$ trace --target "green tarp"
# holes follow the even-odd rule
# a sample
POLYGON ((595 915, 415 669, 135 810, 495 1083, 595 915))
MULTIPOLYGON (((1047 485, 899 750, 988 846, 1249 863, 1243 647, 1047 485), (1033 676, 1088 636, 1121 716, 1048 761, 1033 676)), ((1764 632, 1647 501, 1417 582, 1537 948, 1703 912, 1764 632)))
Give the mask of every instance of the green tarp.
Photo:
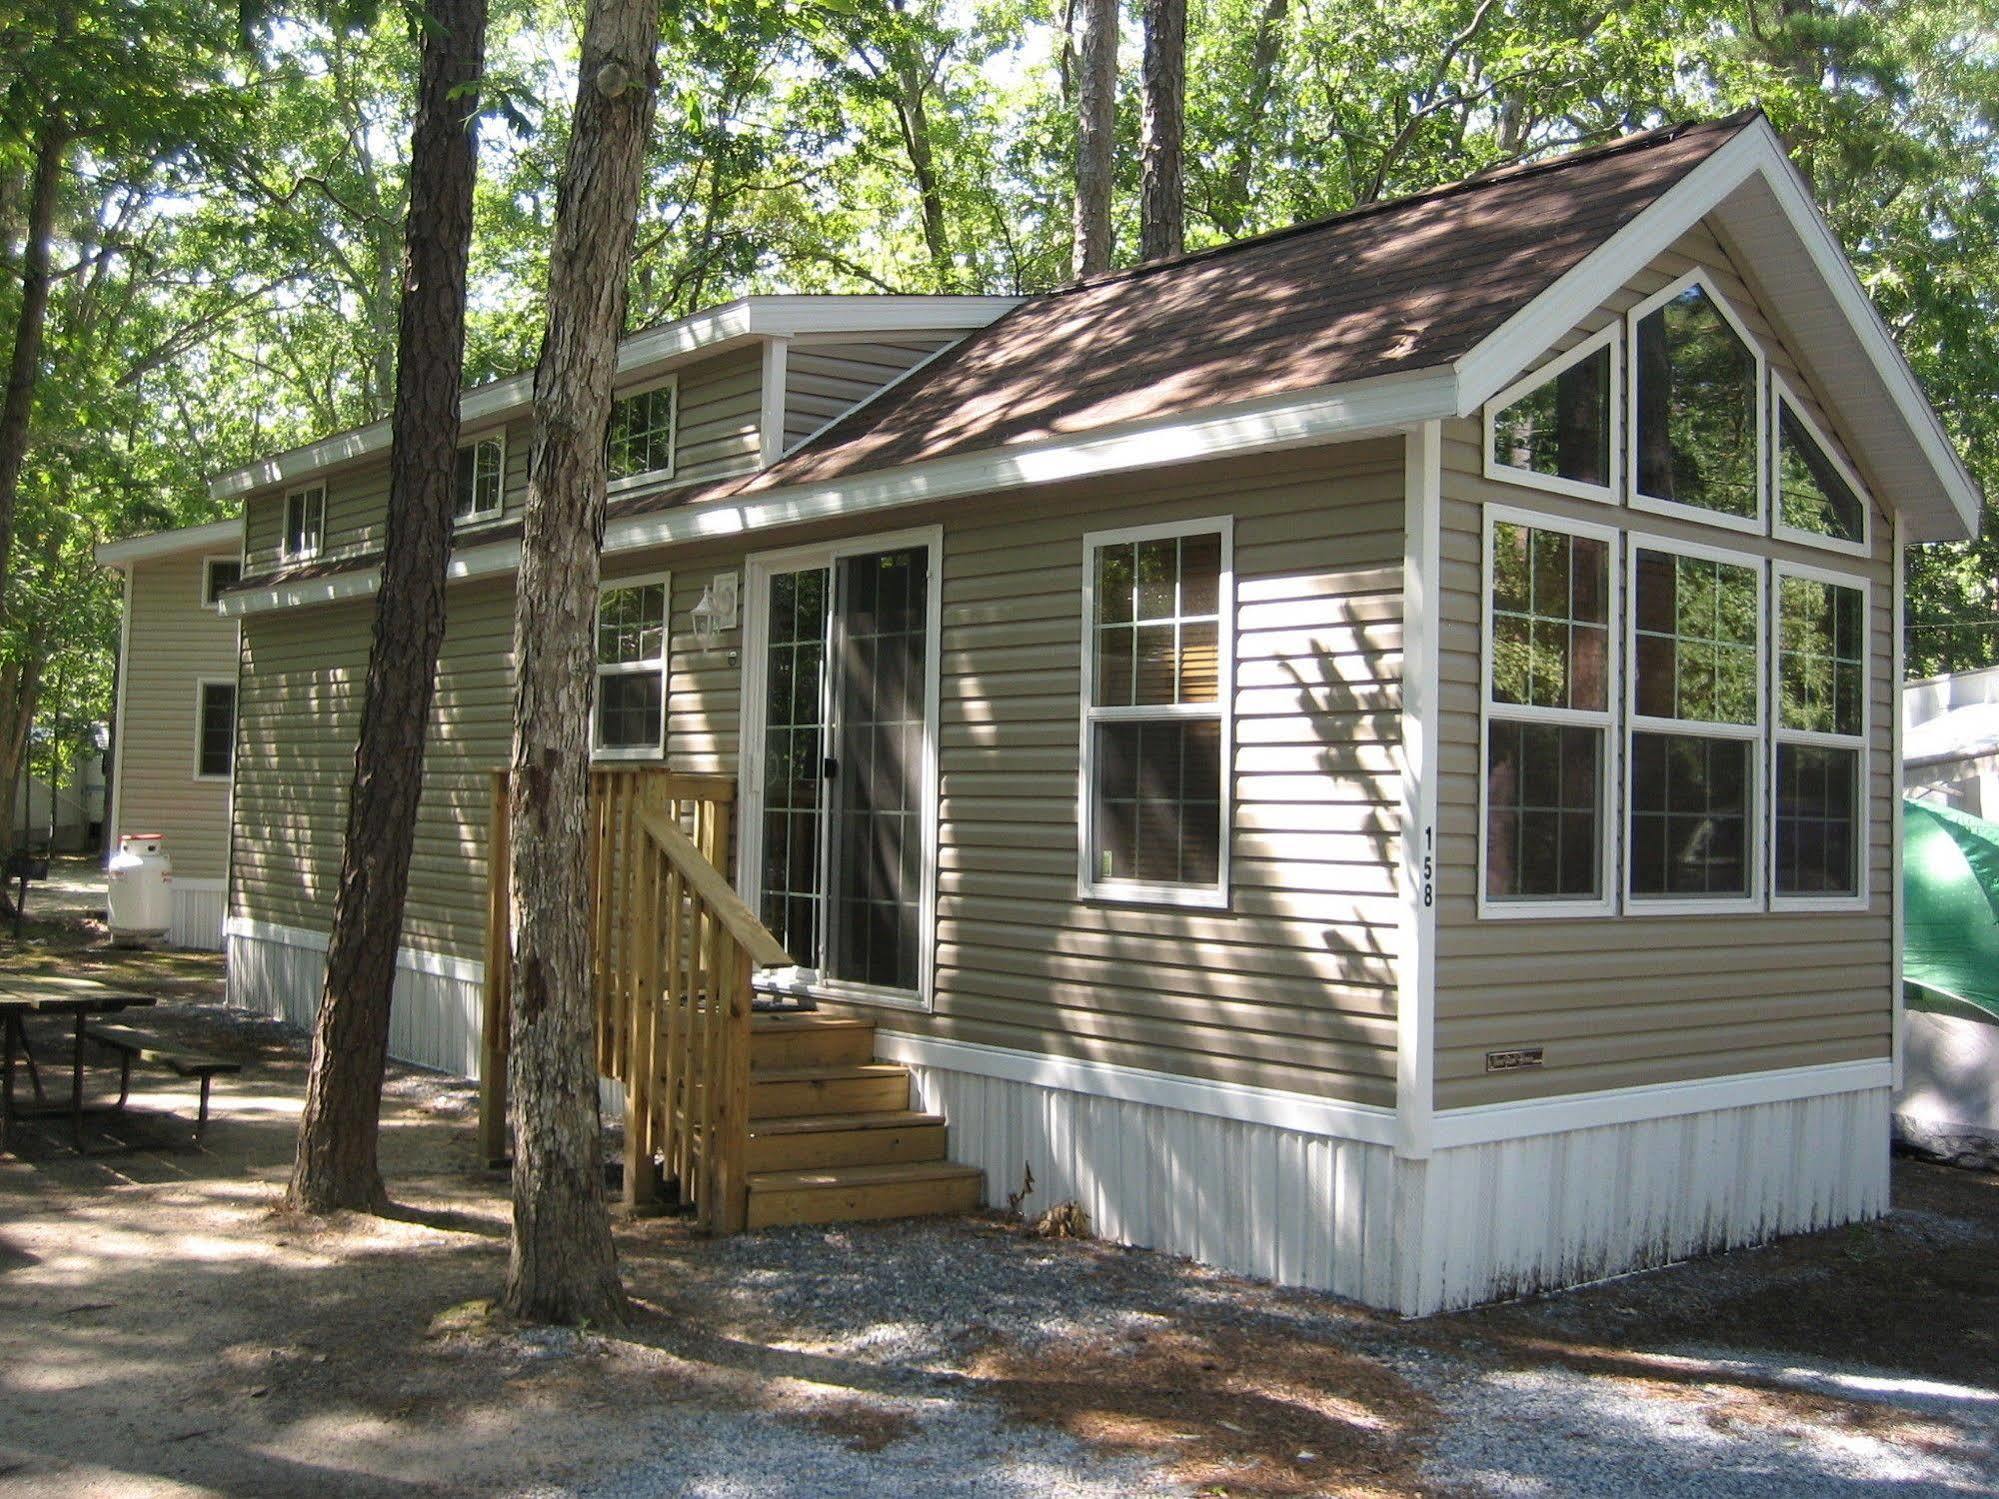
POLYGON ((1999 825, 1941 805, 1904 801, 1905 982, 1911 987, 1910 1002, 1920 1005, 1927 1001, 1952 1010, 1965 1006, 1999 1022, 1999 825))

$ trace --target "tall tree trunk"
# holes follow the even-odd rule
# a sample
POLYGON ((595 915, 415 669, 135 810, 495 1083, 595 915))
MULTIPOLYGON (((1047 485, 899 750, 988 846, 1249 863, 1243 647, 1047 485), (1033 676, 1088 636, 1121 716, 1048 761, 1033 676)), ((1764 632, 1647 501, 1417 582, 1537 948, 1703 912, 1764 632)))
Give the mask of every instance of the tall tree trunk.
POLYGON ((1119 0, 1076 0, 1083 25, 1078 57, 1074 227, 1071 272, 1077 279, 1107 271, 1111 264, 1111 209, 1116 96, 1116 68, 1119 27, 1119 0))
MULTIPOLYGON (((0 663, 0 789, 0 804, 5 806, 4 826, 0 828, 0 857, 15 850, 24 839, 26 828, 17 800, 21 794, 22 771, 28 762, 31 726, 40 702, 43 643, 31 638, 22 646, 23 657, 0 663)), ((13 915, 11 894, 0 887, 0 914, 13 915)))
POLYGON ((620 1321, 624 1306, 604 1194, 593 1024, 585 851, 595 625, 607 475, 605 443, 647 141, 658 85, 659 0, 591 0, 582 39, 580 84, 560 187, 550 262, 546 326, 534 381, 535 417, 516 612, 511 892, 515 916, 508 1100, 514 1157, 511 1255, 502 1305, 514 1317, 559 1323, 620 1321))
POLYGON ((0 619, 7 613, 9 566, 13 542, 16 496, 30 436, 30 421, 37 389, 50 288, 50 259, 54 220, 70 135, 67 126, 51 111, 37 132, 14 342, 5 392, 0 404, 0 619))
POLYGON ((1186 46, 1186 0, 1146 0, 1144 11, 1144 48, 1142 74, 1141 260, 1150 261, 1178 255, 1185 247, 1184 134, 1186 46))
POLYGON ((423 771, 425 735, 445 619, 445 585, 455 499, 467 273, 476 154, 476 89, 482 66, 487 0, 428 0, 411 160, 411 202, 406 228, 387 531, 339 880, 289 1202, 309 1212, 374 1208, 385 1201, 377 1154, 380 1096, 386 1060, 391 997, 423 771))
POLYGON ((1252 43, 1249 88, 1217 195, 1215 211, 1217 226, 1231 238, 1241 235, 1248 221, 1250 184, 1258 140, 1274 87, 1290 0, 1265 0, 1252 43))

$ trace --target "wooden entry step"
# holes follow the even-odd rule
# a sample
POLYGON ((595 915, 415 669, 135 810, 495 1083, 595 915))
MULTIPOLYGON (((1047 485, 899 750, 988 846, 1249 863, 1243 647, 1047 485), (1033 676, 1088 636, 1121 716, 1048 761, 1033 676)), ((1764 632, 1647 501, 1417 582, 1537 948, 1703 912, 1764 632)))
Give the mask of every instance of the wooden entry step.
POLYGON ((748 1228, 972 1212, 981 1202, 983 1173, 976 1168, 945 1162, 926 1162, 811 1170, 752 1173, 748 1178, 748 1228))
POLYGON ((751 1173, 944 1160, 947 1130, 942 1116, 909 1110, 755 1119, 751 1121, 748 1166, 751 1173))
POLYGON ((911 1076, 905 1066, 874 1060, 874 1021, 815 1012, 763 1013, 751 1021, 747 1226, 751 1228, 965 1212, 978 1208, 983 1196, 983 1172, 948 1160, 947 1126, 942 1116, 913 1109, 911 1076))

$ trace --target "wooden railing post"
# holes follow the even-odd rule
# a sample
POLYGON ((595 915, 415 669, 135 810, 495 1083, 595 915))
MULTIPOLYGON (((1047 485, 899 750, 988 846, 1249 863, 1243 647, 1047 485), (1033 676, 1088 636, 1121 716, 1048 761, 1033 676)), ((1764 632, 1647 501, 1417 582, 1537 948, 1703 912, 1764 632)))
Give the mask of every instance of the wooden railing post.
POLYGON ((480 1075, 479 1146, 482 1158, 490 1167, 504 1164, 511 1154, 507 1116, 507 1078, 510 1014, 511 945, 509 772, 502 770, 493 772, 487 859, 489 885, 484 973, 480 1075))
POLYGON ((730 1234, 742 1231, 747 1224, 748 1198, 747 1166, 749 1138, 749 1074, 754 969, 749 956, 738 942, 724 934, 719 937, 725 951, 728 990, 722 1028, 725 1059, 723 1093, 718 1105, 715 1233, 730 1234))

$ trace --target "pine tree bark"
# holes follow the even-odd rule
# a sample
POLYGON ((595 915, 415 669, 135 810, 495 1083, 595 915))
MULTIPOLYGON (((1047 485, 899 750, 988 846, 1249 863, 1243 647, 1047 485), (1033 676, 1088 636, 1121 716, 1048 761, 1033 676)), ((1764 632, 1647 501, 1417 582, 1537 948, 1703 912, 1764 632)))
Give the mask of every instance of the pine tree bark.
POLYGON ((37 131, 22 260, 21 287, 15 322, 15 335, 4 398, 0 398, 0 619, 7 613, 16 500, 30 435, 30 424, 38 386, 51 283, 51 249, 62 174, 71 138, 65 123, 51 110, 37 131))
POLYGON ((1077 0, 1082 27, 1078 55, 1074 225, 1071 273, 1078 279, 1108 270, 1112 262, 1111 211, 1116 95, 1116 60, 1119 32, 1118 0, 1077 0))
POLYGON ((621 1321, 624 1306, 604 1192, 591 993, 586 864, 590 716, 594 678, 594 634, 607 477, 605 444, 647 142, 658 85, 659 0, 591 0, 582 39, 580 85, 558 196, 544 336, 535 375, 535 418, 516 609, 511 891, 515 916, 508 1095, 514 1161, 511 1253, 502 1307, 523 1320, 563 1323, 621 1321))
POLYGON ((1184 135, 1186 43, 1186 0, 1146 0, 1143 14, 1144 38, 1142 77, 1141 199, 1141 260, 1152 261, 1181 254, 1185 247, 1184 135))
POLYGON ((482 70, 487 0, 426 0, 399 317, 387 532, 328 955, 288 1202, 302 1211, 375 1210, 387 1201, 378 1164, 379 1105, 386 1062, 392 991, 424 765, 425 739, 445 618, 445 586, 453 527, 467 278, 477 146, 475 89, 482 70))

